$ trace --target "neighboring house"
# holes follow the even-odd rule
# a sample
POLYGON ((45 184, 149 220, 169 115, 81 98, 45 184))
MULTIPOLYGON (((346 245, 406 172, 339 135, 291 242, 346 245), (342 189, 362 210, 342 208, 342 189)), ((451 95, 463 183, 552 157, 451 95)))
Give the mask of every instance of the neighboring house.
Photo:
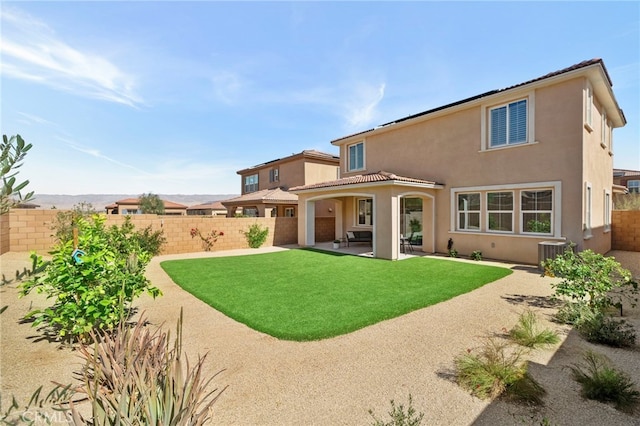
MULTIPOLYGON (((241 196, 221 202, 228 210, 228 216, 235 216, 236 209, 241 209, 243 215, 253 217, 298 217, 298 196, 287 191, 291 187, 338 179, 340 159, 336 156, 314 150, 306 150, 296 154, 257 165, 237 172, 241 177, 241 196)), ((334 201, 324 201, 315 206, 315 215, 319 217, 333 216, 334 201)))
POLYGON ((626 120, 613 94, 611 81, 602 60, 594 59, 506 88, 489 92, 391 122, 369 130, 332 141, 340 150, 342 179, 290 188, 299 198, 299 245, 314 246, 313 213, 315 204, 328 199, 337 200, 335 235, 342 238, 351 230, 373 230, 373 255, 380 258, 398 259, 400 250, 401 235, 408 236, 420 228, 422 251, 447 253, 450 241, 462 256, 480 249, 482 257, 535 264, 538 260, 538 242, 573 242, 580 249, 592 249, 603 254, 611 248, 611 200, 613 189, 612 129, 625 126, 626 120))
MULTIPOLYGON (((105 206, 106 212, 108 214, 120 214, 125 215, 142 214, 139 204, 139 198, 126 198, 128 199, 119 200, 112 204, 105 206)), ((187 215, 187 206, 169 201, 163 200, 165 211, 164 215, 187 215)))
POLYGON ((187 215, 216 216, 227 216, 227 210, 220 200, 207 203, 191 206, 187 208, 187 215))
POLYGON ((613 169, 613 182, 614 184, 626 189, 626 192, 633 194, 640 194, 640 171, 623 169, 613 169))

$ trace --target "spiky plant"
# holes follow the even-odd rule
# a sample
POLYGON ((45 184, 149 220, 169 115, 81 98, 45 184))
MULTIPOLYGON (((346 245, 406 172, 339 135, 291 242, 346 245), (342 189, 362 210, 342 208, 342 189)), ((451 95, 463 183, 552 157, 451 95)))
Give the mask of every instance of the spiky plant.
POLYGON ((534 348, 542 346, 552 345, 558 343, 560 339, 557 333, 551 330, 547 329, 540 330, 538 327, 538 320, 536 315, 532 310, 527 310, 520 315, 517 325, 509 331, 510 337, 517 343, 523 346, 534 348))

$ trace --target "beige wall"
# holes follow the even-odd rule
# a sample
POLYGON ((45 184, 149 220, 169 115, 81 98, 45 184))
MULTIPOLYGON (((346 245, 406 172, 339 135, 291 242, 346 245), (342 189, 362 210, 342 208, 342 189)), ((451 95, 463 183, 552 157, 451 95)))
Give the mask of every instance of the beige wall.
MULTIPOLYGON (((437 192, 435 203, 436 232, 436 251, 445 253, 448 240, 452 237, 460 254, 480 249, 488 257, 536 264, 538 241, 573 241, 580 248, 591 248, 600 252, 607 252, 611 246, 611 233, 604 228, 604 191, 612 187, 612 159, 608 146, 602 147, 600 143, 600 105, 597 100, 593 113, 593 127, 589 132, 584 125, 584 91, 588 81, 585 77, 578 77, 555 83, 510 90, 497 96, 470 102, 457 107, 387 126, 365 134, 339 140, 342 177, 383 170, 404 176, 434 181, 443 184, 445 189, 437 192), (516 206, 514 234, 485 233, 455 231, 455 208, 452 204, 452 189, 473 188, 484 195, 487 189, 514 190, 515 201, 520 199, 518 191, 526 187, 533 189, 553 189, 557 202, 554 206, 554 213, 558 218, 553 235, 541 236, 519 235, 519 213, 516 206), (529 120, 533 124, 530 143, 499 149, 484 149, 482 139, 488 108, 526 97, 530 105, 529 120), (365 171, 347 172, 348 146, 364 140, 365 171), (583 233, 586 205, 582 202, 587 181, 592 187, 592 230, 587 239, 583 233)), ((348 202, 344 210, 346 215, 352 215, 348 202)))
MULTIPOLYGON (((132 215, 132 222, 138 230, 151 226, 153 230, 162 230, 168 243, 163 247, 163 254, 185 253, 202 251, 201 239, 190 237, 190 229, 198 227, 204 234, 214 230, 223 231, 225 235, 214 244, 212 251, 248 248, 244 233, 254 222, 270 228, 265 246, 295 244, 297 240, 297 218, 239 218, 184 216, 132 215)), ((8 238, 2 233, 2 253, 9 251, 16 252, 36 251, 41 254, 48 252, 55 243, 52 229, 58 210, 13 209, 9 214, 0 216, 0 224, 8 229, 8 238)), ((107 215, 107 226, 123 223, 126 217, 122 215, 107 215)))

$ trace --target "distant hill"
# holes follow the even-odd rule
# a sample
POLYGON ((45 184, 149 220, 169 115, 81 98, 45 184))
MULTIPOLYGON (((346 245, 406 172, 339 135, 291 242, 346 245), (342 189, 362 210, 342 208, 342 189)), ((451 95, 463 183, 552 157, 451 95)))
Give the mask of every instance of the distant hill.
MULTIPOLYGON (((30 203, 38 205, 40 209, 49 209, 54 208, 62 210, 71 209, 75 206, 84 203, 88 203, 92 205, 93 209, 100 212, 104 210, 106 206, 122 199, 138 197, 141 194, 89 194, 75 195, 53 194, 36 194, 34 198, 30 203)), ((189 207, 195 205, 237 197, 239 194, 157 194, 161 199, 185 205, 189 207)))

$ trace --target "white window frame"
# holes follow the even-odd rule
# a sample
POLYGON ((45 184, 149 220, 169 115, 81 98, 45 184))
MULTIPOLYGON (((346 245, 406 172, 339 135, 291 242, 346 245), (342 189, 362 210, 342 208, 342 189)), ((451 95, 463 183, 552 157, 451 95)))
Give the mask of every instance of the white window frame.
POLYGON ((537 143, 535 139, 535 91, 529 91, 518 96, 503 97, 502 100, 491 104, 483 104, 481 108, 481 151, 491 151, 505 149, 515 148, 537 143), (526 99, 527 103, 526 114, 527 114, 526 127, 527 125, 526 133, 527 137, 525 142, 513 143, 495 146, 491 146, 491 111, 498 108, 526 99))
POLYGON ((487 209, 486 220, 486 228, 487 232, 506 233, 510 234, 514 233, 514 224, 515 202, 515 196, 514 191, 488 191, 485 193, 486 197, 486 205, 487 209), (507 194, 511 194, 512 203, 511 210, 490 210, 489 195, 492 194, 507 194), (492 213, 505 214, 507 213, 511 215, 511 223, 510 227, 511 229, 507 231, 503 230, 497 230, 491 229, 490 224, 490 217, 492 213))
POLYGON ((524 235, 554 235, 554 229, 556 204, 556 200, 553 188, 545 188, 541 187, 539 188, 529 188, 520 190, 519 193, 520 227, 520 232, 524 235), (526 210, 523 208, 522 197, 524 192, 540 192, 542 191, 551 191, 551 210, 526 210), (524 218, 525 214, 549 214, 550 218, 550 229, 548 233, 542 232, 531 232, 525 231, 526 224, 524 218))
POLYGON ((364 141, 360 141, 355 143, 347 145, 346 150, 346 165, 347 171, 357 171, 365 169, 365 160, 366 156, 365 145, 364 141), (362 153, 360 159, 357 155, 358 146, 361 146, 362 153), (354 162, 355 163, 352 169, 351 164, 352 154, 356 154, 354 162), (350 151, 353 147, 355 152, 350 151))
POLYGON ((284 210, 284 217, 295 217, 295 208, 293 207, 285 207, 284 210))
POLYGON ((634 180, 628 180, 627 183, 627 188, 629 193, 640 193, 640 180, 634 180))
POLYGON ((584 110, 584 126, 589 132, 593 132, 593 111, 594 107, 593 100, 593 90, 591 85, 588 81, 585 90, 585 96, 584 103, 585 101, 584 110))
POLYGON ((244 177, 244 193, 249 193, 257 191, 259 187, 259 176, 256 172, 256 174, 249 175, 244 177), (255 178, 255 182, 252 182, 253 178, 255 178))
POLYGON ((373 208, 373 198, 367 197, 362 197, 354 199, 356 204, 354 210, 355 212, 355 226, 360 227, 368 227, 373 226, 373 217, 374 213, 373 208), (370 214, 367 214, 366 207, 368 203, 370 206, 370 214), (359 222, 361 217, 365 217, 363 223, 359 222), (364 212, 361 216, 361 208, 364 207, 364 212))
POLYGON ((593 197, 593 190, 591 182, 585 182, 584 219, 584 238, 587 239, 592 237, 592 217, 593 213, 592 209, 593 197))
POLYGON ((606 111, 603 111, 601 118, 601 141, 600 143, 602 148, 607 148, 607 134, 608 124, 606 111))
POLYGON ((456 230, 460 231, 469 232, 481 232, 481 224, 483 205, 483 198, 480 192, 475 191, 473 192, 460 192, 456 193, 455 201, 456 209, 456 230), (460 204, 459 197, 463 195, 477 195, 479 203, 479 210, 472 210, 468 209, 460 210, 459 206, 460 204), (468 226, 469 222, 469 216, 472 214, 478 214, 478 228, 473 228, 468 226), (464 214, 466 227, 462 227, 460 222, 460 218, 461 214, 464 214))
POLYGON ((605 188, 604 193, 604 231, 607 232, 611 231, 611 192, 605 188))

